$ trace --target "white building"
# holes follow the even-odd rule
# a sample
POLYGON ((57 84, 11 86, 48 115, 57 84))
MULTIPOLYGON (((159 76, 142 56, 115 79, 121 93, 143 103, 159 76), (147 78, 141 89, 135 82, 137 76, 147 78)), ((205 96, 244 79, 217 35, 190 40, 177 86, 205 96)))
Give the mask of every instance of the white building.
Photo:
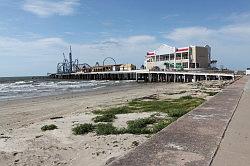
POLYGON ((201 46, 191 46, 180 48, 172 47, 164 44, 154 51, 148 52, 145 61, 145 65, 147 69, 152 70, 160 70, 183 69, 188 70, 195 69, 199 68, 199 69, 203 68, 206 69, 210 67, 211 61, 211 49, 212 48, 207 45, 203 47, 201 46))
POLYGON ((250 68, 247 68, 246 73, 246 75, 250 75, 250 68))

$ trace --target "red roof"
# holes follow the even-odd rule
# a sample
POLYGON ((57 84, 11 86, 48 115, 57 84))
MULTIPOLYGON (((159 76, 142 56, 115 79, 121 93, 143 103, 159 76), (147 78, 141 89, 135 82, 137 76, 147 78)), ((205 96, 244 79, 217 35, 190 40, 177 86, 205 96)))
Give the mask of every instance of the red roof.
POLYGON ((176 52, 180 52, 187 51, 190 49, 188 48, 180 48, 176 50, 176 52))

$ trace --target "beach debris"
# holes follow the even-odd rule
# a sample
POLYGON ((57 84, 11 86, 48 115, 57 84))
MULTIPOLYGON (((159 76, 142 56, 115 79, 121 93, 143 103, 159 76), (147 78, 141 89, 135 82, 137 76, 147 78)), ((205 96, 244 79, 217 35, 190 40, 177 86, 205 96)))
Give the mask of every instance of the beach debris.
POLYGON ((19 153, 17 152, 15 152, 14 151, 13 156, 15 156, 19 153))
POLYGON ((61 116, 55 116, 57 117, 53 117, 49 118, 52 120, 56 119, 60 119, 64 117, 61 116))
POLYGON ((0 136, 0 139, 10 139, 12 137, 6 136, 0 136))
POLYGON ((39 138, 43 136, 44 135, 39 135, 35 136, 35 138, 39 138))
POLYGON ((107 165, 114 161, 117 157, 113 157, 109 158, 106 162, 105 165, 107 165))
POLYGON ((138 146, 139 144, 139 142, 137 141, 133 141, 132 144, 132 146, 138 146))
POLYGON ((48 125, 45 125, 41 127, 41 130, 44 131, 51 130, 58 129, 58 127, 56 125, 52 124, 48 125))
POLYGON ((137 99, 140 100, 157 100, 158 99, 158 95, 156 94, 151 94, 153 95, 145 96, 137 99))

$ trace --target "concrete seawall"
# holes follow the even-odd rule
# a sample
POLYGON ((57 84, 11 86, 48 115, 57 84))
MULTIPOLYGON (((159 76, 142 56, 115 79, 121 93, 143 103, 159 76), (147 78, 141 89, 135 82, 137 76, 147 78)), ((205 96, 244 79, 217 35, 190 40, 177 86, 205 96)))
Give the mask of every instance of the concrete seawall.
POLYGON ((154 136, 146 142, 124 156, 120 157, 108 164, 110 166, 155 166, 153 165, 162 166, 188 165, 197 166, 206 166, 210 165, 214 157, 230 121, 237 107, 245 86, 247 79, 243 77, 225 89, 210 100, 206 102, 202 105, 179 119, 175 122, 154 136))

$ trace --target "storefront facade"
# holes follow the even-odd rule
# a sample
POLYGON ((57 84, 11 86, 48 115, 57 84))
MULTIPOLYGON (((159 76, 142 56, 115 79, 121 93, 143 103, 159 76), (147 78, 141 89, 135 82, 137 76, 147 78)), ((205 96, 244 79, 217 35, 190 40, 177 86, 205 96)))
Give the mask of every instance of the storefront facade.
POLYGON ((146 68, 150 70, 185 70, 203 68, 209 68, 211 60, 211 49, 208 45, 204 47, 198 46, 191 46, 180 48, 172 47, 164 44, 154 51, 148 52, 147 53, 145 64, 146 68))

